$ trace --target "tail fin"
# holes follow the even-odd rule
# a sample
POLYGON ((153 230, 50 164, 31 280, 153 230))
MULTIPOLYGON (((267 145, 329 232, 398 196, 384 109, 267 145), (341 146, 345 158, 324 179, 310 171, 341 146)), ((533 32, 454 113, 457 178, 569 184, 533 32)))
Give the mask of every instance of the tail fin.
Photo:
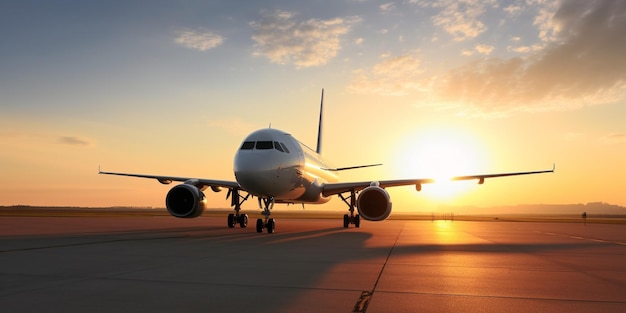
POLYGON ((318 130, 318 134, 316 152, 319 154, 323 153, 322 152, 322 136, 323 116, 323 112, 324 94, 324 90, 322 87, 321 97, 320 110, 319 119, 318 130))

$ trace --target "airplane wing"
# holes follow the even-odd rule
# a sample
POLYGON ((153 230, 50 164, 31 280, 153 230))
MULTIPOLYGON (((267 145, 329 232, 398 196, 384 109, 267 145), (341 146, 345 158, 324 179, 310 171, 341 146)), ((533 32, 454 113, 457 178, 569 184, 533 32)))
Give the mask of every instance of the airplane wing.
MULTIPOLYGON (((360 182, 332 183, 324 184, 322 193, 325 197, 351 191, 359 191, 368 187, 372 184, 372 181, 362 181, 360 182)), ((468 180, 478 180, 478 184, 483 184, 485 179, 490 178, 525 175, 545 173, 553 173, 556 167, 553 164, 553 169, 547 170, 503 173, 487 174, 460 176, 456 176, 449 179, 453 181, 468 180)), ((415 185, 418 191, 421 190, 421 184, 436 183, 435 179, 429 178, 422 178, 420 179, 388 180, 378 181, 380 187, 385 188, 390 187, 415 185)))
POLYGON ((455 181, 464 180, 472 180, 477 179, 479 184, 482 184, 486 178, 504 177, 509 176, 527 175, 532 174, 549 173, 553 173, 555 170, 555 165, 553 165, 553 168, 549 170, 534 171, 526 172, 499 173, 495 174, 469 175, 467 176, 456 176, 449 179, 455 181))
POLYGON ((201 189, 204 187, 219 188, 221 187, 226 188, 237 189, 241 189, 238 183, 234 181, 230 181, 209 179, 191 178, 186 177, 166 176, 155 175, 137 174, 127 173, 107 172, 99 170, 97 174, 112 175, 133 177, 155 179, 163 184, 170 184, 175 181, 182 182, 193 185, 201 189))
MULTIPOLYGON (((368 187, 372 184, 373 181, 362 181, 360 182, 332 183, 324 184, 322 192, 325 197, 346 192, 353 191, 359 191, 368 187)), ((414 185, 420 189, 422 184, 430 183, 434 183, 436 181, 433 179, 405 179, 403 180, 389 180, 377 181, 380 187, 385 188, 389 187, 402 186, 414 185)))

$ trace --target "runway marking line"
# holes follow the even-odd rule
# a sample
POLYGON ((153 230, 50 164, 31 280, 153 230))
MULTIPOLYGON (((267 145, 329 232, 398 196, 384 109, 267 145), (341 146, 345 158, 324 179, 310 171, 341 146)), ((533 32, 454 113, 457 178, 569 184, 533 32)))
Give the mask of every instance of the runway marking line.
POLYGON ((411 295, 440 296, 445 297, 461 297, 472 298, 495 299, 531 300, 547 301, 566 302, 594 303, 617 304, 626 304, 626 301, 614 300, 604 300, 582 299, 558 298, 526 297, 511 296, 501 295, 479 295, 456 293, 440 293, 420 292, 398 291, 385 291, 380 293, 390 294, 411 295))
POLYGON ((566 238, 570 238, 580 240, 584 240, 602 243, 614 244, 617 245, 626 246, 626 243, 623 242, 606 240, 594 238, 585 237, 570 235, 560 234, 549 232, 535 231, 538 233, 548 235, 557 236, 566 238))

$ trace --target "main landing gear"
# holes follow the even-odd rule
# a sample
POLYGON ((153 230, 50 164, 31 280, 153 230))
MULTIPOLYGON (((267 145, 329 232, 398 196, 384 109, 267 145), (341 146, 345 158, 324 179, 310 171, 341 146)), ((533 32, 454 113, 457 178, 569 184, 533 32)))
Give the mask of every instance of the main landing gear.
POLYGON ((235 214, 232 213, 228 215, 227 223, 229 228, 234 228, 236 224, 239 224, 241 228, 246 228, 248 223, 248 214, 240 214, 241 206, 248 198, 250 195, 246 195, 245 197, 241 196, 238 189, 229 189, 229 195, 232 196, 231 201, 231 206, 234 206, 235 214))
POLYGON ((262 233, 264 228, 268 230, 266 231, 270 234, 274 233, 275 229, 275 220, 272 218, 270 218, 271 213, 271 209, 272 209, 275 202, 273 196, 268 198, 259 198, 259 206, 262 206, 263 211, 262 214, 264 217, 263 219, 259 218, 256 224, 256 229, 258 233, 262 233))
POLYGON ((348 228, 350 224, 354 224, 355 228, 360 228, 360 218, 359 214, 354 214, 355 209, 356 205, 356 194, 355 190, 350 190, 350 194, 347 198, 342 195, 344 194, 339 194, 339 196, 343 202, 347 204, 349 208, 349 214, 345 214, 343 218, 343 227, 348 228))

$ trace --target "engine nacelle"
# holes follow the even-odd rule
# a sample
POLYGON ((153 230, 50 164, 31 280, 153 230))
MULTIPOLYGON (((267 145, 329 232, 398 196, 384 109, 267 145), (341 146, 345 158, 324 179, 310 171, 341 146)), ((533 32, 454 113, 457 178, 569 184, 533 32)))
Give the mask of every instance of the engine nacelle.
POLYGON ((387 191, 376 184, 373 184, 361 191, 357 199, 357 208, 360 216, 367 220, 374 221, 379 221, 387 219, 391 212, 392 208, 392 204, 390 200, 390 197, 387 191))
POLYGON ((180 218, 194 218, 200 216, 204 211, 206 207, 206 198, 203 192, 193 185, 187 184, 181 184, 172 188, 168 193, 166 197, 166 208, 171 215, 180 218))

